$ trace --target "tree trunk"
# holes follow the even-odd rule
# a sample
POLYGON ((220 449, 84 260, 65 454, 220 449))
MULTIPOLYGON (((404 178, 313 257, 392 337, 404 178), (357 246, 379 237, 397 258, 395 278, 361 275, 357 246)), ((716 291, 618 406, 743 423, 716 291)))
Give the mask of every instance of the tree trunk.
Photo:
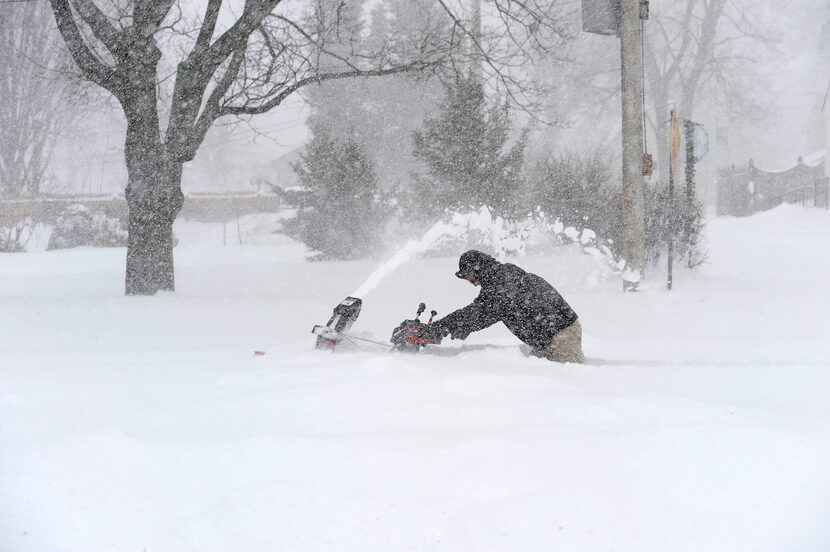
POLYGON ((181 181, 183 160, 171 155, 161 139, 156 96, 156 78, 155 65, 160 54, 153 43, 144 46, 151 54, 144 55, 141 51, 133 55, 138 59, 148 58, 150 63, 133 63, 127 78, 133 95, 121 102, 128 122, 125 143, 125 157, 128 174, 126 196, 129 212, 128 241, 125 282, 126 295, 152 295, 159 291, 174 291, 175 285, 174 277, 172 225, 183 204, 181 181))
MULTIPOLYGON (((174 161, 151 159, 134 159, 128 162, 129 179, 126 193, 129 212, 128 243, 126 266, 126 295, 151 295, 159 291, 174 291, 175 286, 174 275, 172 225, 183 204, 183 196, 181 189, 182 163, 174 161)), ((137 152, 140 156, 151 157, 143 152, 137 152)))

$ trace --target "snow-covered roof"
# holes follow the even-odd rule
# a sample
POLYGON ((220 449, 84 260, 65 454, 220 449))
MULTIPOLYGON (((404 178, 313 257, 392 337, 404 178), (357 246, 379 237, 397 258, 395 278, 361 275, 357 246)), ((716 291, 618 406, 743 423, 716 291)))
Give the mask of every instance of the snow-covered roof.
MULTIPOLYGON (((812 168, 819 165, 825 160, 825 149, 822 149, 801 157, 801 163, 812 168)), ((754 167, 759 170, 766 173, 781 173, 789 171, 795 168, 799 164, 797 163, 781 168, 771 168, 763 167, 753 162, 754 167)))

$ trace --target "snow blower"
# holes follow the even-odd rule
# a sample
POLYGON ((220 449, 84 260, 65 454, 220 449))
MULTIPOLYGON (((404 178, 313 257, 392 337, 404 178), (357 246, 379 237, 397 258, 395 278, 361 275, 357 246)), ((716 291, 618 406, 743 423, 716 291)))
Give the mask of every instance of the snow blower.
MULTIPOLYGON (((341 341, 349 341, 356 345, 355 341, 368 343, 388 348, 388 344, 348 334, 348 331, 359 316, 362 304, 361 298, 348 297, 335 307, 331 318, 325 326, 315 325, 311 332, 317 336, 316 349, 333 351, 341 341)), ((394 329, 390 340, 391 346, 390 351, 417 352, 429 345, 436 345, 441 343, 441 339, 425 338, 425 333, 437 313, 433 310, 429 319, 426 323, 420 322, 420 316, 426 309, 426 304, 420 303, 414 319, 405 320, 394 329)))

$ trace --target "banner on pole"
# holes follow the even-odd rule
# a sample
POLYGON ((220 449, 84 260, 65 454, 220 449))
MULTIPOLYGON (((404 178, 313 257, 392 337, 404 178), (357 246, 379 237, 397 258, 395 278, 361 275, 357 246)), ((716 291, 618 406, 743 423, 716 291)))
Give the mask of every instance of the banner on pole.
POLYGON ((677 176, 678 172, 680 156, 682 141, 678 118, 676 109, 672 109, 671 114, 669 140, 669 150, 672 175, 677 176))

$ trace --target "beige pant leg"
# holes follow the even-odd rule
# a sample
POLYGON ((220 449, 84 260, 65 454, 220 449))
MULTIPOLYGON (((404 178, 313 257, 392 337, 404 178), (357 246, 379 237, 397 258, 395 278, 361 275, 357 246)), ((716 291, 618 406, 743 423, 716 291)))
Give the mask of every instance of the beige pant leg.
POLYGON ((573 324, 554 335, 550 343, 544 350, 542 355, 549 360, 557 362, 584 363, 585 359, 582 347, 582 329, 579 320, 573 323, 573 324))

